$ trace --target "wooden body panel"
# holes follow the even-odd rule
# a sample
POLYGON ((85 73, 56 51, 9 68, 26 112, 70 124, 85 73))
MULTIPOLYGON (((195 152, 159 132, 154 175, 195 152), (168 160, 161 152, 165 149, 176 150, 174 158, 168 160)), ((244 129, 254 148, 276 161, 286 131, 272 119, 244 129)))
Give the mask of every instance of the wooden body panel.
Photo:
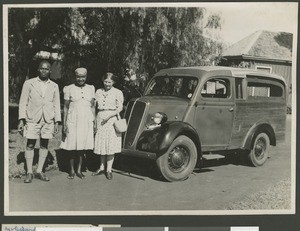
POLYGON ((236 102, 235 115, 231 140, 229 149, 241 148, 248 134, 251 129, 256 127, 260 124, 269 124, 273 129, 275 134, 276 140, 284 139, 285 135, 286 106, 286 103, 284 99, 261 99, 261 97, 255 98, 250 97, 246 100, 237 100, 236 102))

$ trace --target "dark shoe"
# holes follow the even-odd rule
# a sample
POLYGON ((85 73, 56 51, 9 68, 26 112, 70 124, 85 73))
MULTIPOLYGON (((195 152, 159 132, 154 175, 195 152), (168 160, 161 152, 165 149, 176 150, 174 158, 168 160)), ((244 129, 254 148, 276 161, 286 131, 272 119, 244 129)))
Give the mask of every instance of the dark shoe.
POLYGON ((106 177, 108 180, 112 180, 113 177, 112 172, 106 172, 106 177))
POLYGON ((70 179, 74 179, 75 175, 75 173, 70 173, 67 178, 70 179))
POLYGON ((104 170, 102 170, 98 169, 97 171, 92 173, 91 175, 94 176, 101 175, 105 173, 104 170))
POLYGON ((50 179, 45 175, 41 172, 42 173, 36 173, 35 178, 39 179, 43 181, 50 181, 50 179))
POLYGON ((33 179, 33 174, 31 173, 27 173, 26 178, 24 181, 24 183, 31 183, 33 179))
POLYGON ((77 174, 75 175, 81 179, 85 179, 85 175, 80 172, 81 173, 75 173, 77 174))

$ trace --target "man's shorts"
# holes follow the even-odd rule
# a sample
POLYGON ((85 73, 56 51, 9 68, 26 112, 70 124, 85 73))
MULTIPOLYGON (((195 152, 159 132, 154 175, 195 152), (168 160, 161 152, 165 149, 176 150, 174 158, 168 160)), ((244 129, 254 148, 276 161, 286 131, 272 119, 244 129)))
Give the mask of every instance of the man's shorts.
POLYGON ((24 137, 26 137, 28 139, 39 139, 40 137, 44 139, 51 139, 53 138, 54 128, 54 122, 47 123, 44 121, 42 121, 38 123, 27 122, 24 129, 24 137))

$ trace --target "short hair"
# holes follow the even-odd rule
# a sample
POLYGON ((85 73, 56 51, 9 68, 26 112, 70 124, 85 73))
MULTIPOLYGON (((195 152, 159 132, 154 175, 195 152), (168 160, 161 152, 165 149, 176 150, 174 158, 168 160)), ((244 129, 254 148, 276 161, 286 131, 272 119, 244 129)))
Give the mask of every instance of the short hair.
POLYGON ((44 63, 48 64, 51 69, 51 63, 47 60, 43 60, 39 63, 38 70, 44 63))
POLYGON ((104 74, 102 78, 102 82, 103 81, 109 78, 110 79, 114 81, 115 84, 118 79, 118 77, 112 73, 108 72, 109 73, 104 74))

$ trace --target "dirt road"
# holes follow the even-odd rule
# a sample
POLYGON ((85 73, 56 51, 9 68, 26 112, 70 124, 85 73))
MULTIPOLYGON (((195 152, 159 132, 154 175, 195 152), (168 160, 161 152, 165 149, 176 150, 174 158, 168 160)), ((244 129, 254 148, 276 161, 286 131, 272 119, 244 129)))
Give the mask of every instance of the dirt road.
MULTIPOLYGON (((34 211, 52 212, 59 211, 65 214, 73 214, 65 211, 87 211, 85 215, 96 214, 124 214, 123 210, 133 214, 145 213, 150 215, 152 211, 160 211, 171 215, 176 210, 193 212, 198 211, 209 214, 211 210, 224 211, 231 203, 242 200, 246 197, 259 191, 263 191, 283 179, 291 177, 291 157, 290 134, 290 126, 287 127, 287 142, 271 148, 270 157, 264 166, 256 168, 242 165, 234 159, 226 159, 207 161, 202 169, 196 169, 192 175, 185 181, 173 183, 165 182, 152 173, 154 162, 129 159, 117 161, 113 180, 109 181, 103 176, 92 177, 90 172, 86 172, 87 177, 84 181, 78 178, 68 181, 66 172, 52 171, 46 174, 51 178, 51 182, 42 182, 36 179, 30 184, 24 184, 22 179, 15 179, 9 182, 9 212, 34 211), (124 166, 130 165, 130 174, 124 166)), ((291 121, 287 121, 288 126, 291 121)))

